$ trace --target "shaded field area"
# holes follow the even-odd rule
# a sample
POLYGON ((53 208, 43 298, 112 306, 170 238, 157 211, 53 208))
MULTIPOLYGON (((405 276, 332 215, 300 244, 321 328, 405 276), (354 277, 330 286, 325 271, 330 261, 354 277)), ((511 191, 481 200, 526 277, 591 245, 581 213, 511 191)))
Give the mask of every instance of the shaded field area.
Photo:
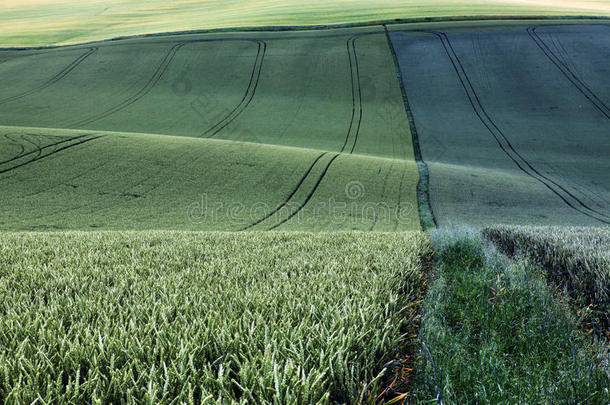
POLYGON ((204 35, 138 39, 48 50, 4 52, 0 101, 1 147, 0 181, 3 192, 1 228, 15 230, 72 229, 153 229, 230 230, 283 229, 306 230, 402 230, 419 228, 415 189, 418 178, 409 126, 386 38, 381 27, 323 32, 204 35))
POLYGON ((169 3, 159 0, 151 0, 144 3, 131 0, 92 0, 85 2, 74 0, 7 0, 0 9, 0 46, 26 46, 73 43, 104 39, 124 35, 212 28, 282 25, 301 25, 343 23, 399 18, 444 16, 509 15, 610 15, 610 7, 605 0, 555 0, 551 2, 544 0, 475 0, 467 2, 460 0, 417 0, 406 3, 401 0, 379 0, 374 3, 364 0, 343 0, 336 2, 320 0, 260 0, 254 1, 232 0, 179 0, 169 3))
POLYGON ((508 29, 490 29, 428 30, 424 32, 401 32, 399 27, 392 27, 391 38, 397 53, 424 160, 430 168, 430 197, 433 210, 440 224, 461 223, 484 225, 499 223, 553 225, 602 225, 610 223, 610 142, 610 88, 606 63, 610 55, 610 26, 602 24, 516 27, 508 29))
POLYGON ((351 233, 331 234, 277 233, 97 232, 83 233, 0 233, 0 288, 3 298, 0 302, 0 402, 156 402, 224 403, 234 401, 300 403, 356 402, 374 395, 381 388, 383 363, 391 359, 393 349, 404 341, 401 330, 413 321, 403 309, 420 298, 423 279, 422 261, 430 254, 429 238, 423 233, 351 233))
POLYGON ((610 340, 610 250, 610 228, 572 227, 553 227, 504 226, 484 228, 483 234, 511 257, 526 258, 547 269, 547 278, 555 285, 565 292, 579 310, 582 325, 591 332, 610 340))

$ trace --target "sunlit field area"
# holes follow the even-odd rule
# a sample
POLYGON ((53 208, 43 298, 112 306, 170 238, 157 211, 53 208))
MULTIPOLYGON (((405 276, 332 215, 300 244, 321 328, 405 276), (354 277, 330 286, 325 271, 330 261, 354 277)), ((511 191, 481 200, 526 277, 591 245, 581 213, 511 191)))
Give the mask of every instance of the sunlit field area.
POLYGON ((462 0, 418 0, 406 2, 402 0, 381 0, 373 2, 362 0, 341 0, 335 1, 313 0, 303 1, 287 0, 179 0, 170 2, 155 0, 145 2, 113 0, 108 1, 94 0, 88 1, 66 0, 9 0, 0 5, 0 46, 27 46, 75 43, 128 35, 134 35, 147 33, 221 28, 292 25, 311 25, 364 22, 390 19, 459 16, 514 15, 610 15, 610 4, 603 0, 476 0, 466 2, 462 0))

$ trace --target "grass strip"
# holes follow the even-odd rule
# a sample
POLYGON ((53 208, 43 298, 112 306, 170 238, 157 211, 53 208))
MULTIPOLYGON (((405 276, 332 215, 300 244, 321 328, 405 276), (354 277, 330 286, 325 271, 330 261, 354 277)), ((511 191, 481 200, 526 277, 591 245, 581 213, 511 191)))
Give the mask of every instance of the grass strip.
POLYGON ((389 34, 388 27, 384 24, 383 26, 389 48, 394 62, 396 75, 401 92, 405 109, 409 124, 410 133, 413 145, 414 156, 417 164, 419 175, 419 180, 417 184, 417 193, 420 223, 423 230, 434 229, 437 225, 430 202, 429 185, 429 173, 427 164, 423 159, 414 118, 410 106, 407 95, 406 90, 396 52, 389 34))
POLYGON ((402 345, 402 331, 409 326, 408 310, 422 282, 421 256, 430 254, 429 239, 424 233, 348 233, 326 234, 292 233, 207 233, 203 232, 136 232, 0 233, 0 403, 283 403, 356 403, 379 392, 383 366, 391 358, 393 349, 402 345))
POLYGON ((514 257, 524 257, 547 269, 547 279, 562 290, 579 309, 580 323, 589 331, 595 331, 596 335, 610 339, 610 228, 576 227, 493 226, 483 229, 483 234, 497 245, 502 252, 514 257))
POLYGON ((514 262, 501 254, 478 232, 466 229, 450 230, 442 229, 431 232, 433 245, 437 254, 437 262, 424 305, 420 338, 422 345, 415 386, 412 396, 415 401, 435 401, 442 403, 608 403, 608 373, 599 363, 599 348, 588 345, 587 340, 577 329, 576 320, 562 303, 555 299, 545 280, 543 271, 524 262, 514 262))

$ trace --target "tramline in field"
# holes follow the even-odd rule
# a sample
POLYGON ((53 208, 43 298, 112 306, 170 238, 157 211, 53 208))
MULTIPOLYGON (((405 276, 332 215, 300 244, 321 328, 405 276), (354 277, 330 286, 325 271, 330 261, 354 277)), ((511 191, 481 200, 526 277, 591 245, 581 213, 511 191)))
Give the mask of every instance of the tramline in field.
POLYGON ((430 187, 433 209, 441 223, 459 222, 484 225, 489 223, 602 225, 610 223, 610 178, 605 174, 610 172, 609 109, 610 93, 604 61, 610 56, 610 44, 607 24, 539 26, 528 23, 508 29, 490 29, 482 31, 466 28, 458 30, 418 32, 401 31, 398 27, 393 28, 392 38, 397 51, 423 154, 430 168, 430 187))

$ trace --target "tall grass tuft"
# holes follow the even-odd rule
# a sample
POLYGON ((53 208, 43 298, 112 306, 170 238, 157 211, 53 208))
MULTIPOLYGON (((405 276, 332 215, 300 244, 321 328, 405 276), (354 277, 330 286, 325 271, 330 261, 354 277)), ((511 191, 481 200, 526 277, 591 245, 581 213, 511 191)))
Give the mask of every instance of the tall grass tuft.
POLYGON ((599 335, 610 339, 610 227, 603 228, 561 227, 503 226, 485 228, 482 233, 497 245, 503 252, 514 257, 524 257, 545 268, 550 281, 564 291, 571 300, 579 309, 582 325, 599 335))

